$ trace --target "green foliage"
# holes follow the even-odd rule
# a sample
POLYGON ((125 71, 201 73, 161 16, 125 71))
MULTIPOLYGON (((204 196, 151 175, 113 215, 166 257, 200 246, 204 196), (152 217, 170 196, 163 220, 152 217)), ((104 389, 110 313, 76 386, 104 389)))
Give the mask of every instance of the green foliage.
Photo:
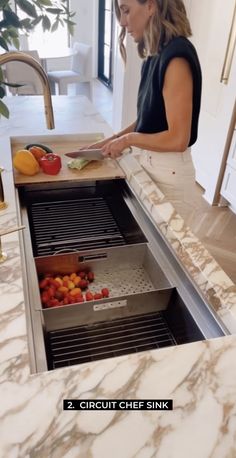
MULTIPOLYGON (((75 22, 71 21, 75 14, 76 13, 70 11, 65 0, 15 0, 14 2, 11 0, 0 0, 0 47, 7 51, 9 50, 9 46, 13 46, 19 50, 19 33, 26 34, 33 30, 36 25, 41 24, 43 31, 54 32, 58 27, 59 23, 66 26, 70 34, 73 35, 75 22), (22 11, 28 16, 24 19, 20 19, 18 12, 22 11)), ((19 87, 19 85, 8 84, 4 81, 1 67, 0 69, 0 116, 2 115, 9 118, 9 112, 6 106, 2 101, 6 93, 5 86, 19 87)))

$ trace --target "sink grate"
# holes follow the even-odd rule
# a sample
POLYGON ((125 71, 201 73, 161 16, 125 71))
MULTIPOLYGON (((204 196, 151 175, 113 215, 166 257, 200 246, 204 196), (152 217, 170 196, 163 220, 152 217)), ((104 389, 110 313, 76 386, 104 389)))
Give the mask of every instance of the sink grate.
POLYGON ((124 245, 126 244, 125 240, 119 228, 107 203, 103 197, 93 197, 89 198, 35 203, 29 208, 31 226, 34 236, 32 237, 34 241, 34 256, 45 256, 59 252, 75 250, 78 251, 124 245))
POLYGON ((156 312, 143 315, 132 316, 114 320, 53 331, 50 331, 47 335, 47 345, 48 363, 49 369, 53 369, 113 357, 170 346, 176 345, 175 339, 169 329, 161 312, 156 312))

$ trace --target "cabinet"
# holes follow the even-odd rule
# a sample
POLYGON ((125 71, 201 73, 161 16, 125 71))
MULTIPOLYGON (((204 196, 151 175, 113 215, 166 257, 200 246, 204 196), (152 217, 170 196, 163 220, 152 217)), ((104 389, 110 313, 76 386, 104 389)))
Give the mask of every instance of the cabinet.
POLYGON ((233 210, 236 211, 236 129, 234 132, 228 157, 225 171, 221 189, 221 194, 231 205, 233 210))
POLYGON ((201 64, 203 79, 203 85, 201 111, 200 115, 198 139, 196 143, 192 148, 193 159, 196 170, 196 180, 205 190, 204 196, 209 203, 216 203, 217 199, 216 193, 219 186, 220 174, 225 156, 225 150, 236 97, 236 89, 235 85, 236 77, 236 54, 234 51, 229 78, 226 85, 221 81, 221 77, 229 42, 232 37, 231 29, 235 12, 236 4, 235 0, 228 0, 222 5, 222 0, 202 0, 194 1, 186 0, 186 5, 190 22, 192 27, 193 35, 191 39, 197 50, 201 64))

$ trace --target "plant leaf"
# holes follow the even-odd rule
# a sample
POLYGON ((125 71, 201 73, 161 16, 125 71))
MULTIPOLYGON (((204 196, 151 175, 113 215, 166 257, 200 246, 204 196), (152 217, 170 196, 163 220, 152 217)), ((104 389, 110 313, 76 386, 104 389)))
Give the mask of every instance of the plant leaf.
POLYGON ((0 8, 3 9, 4 9, 4 8, 9 2, 9 0, 0 0, 0 8))
POLYGON ((52 26, 51 31, 53 32, 57 30, 59 23, 58 19, 57 19, 52 26))
POLYGON ((51 0, 39 0, 39 2, 38 3, 45 6, 51 6, 52 4, 51 0))
POLYGON ((8 45, 5 39, 3 39, 0 35, 0 47, 1 47, 7 51, 9 50, 8 45))
POLYGON ((4 89, 1 85, 0 87, 0 99, 2 99, 6 94, 6 92, 5 87, 4 89))
POLYGON ((42 26, 44 31, 49 30, 50 30, 51 25, 51 21, 50 20, 47 16, 43 16, 42 22, 42 26))
POLYGON ((9 118, 9 110, 7 106, 1 101, 3 100, 0 100, 0 115, 1 115, 7 118, 8 120, 9 118))
POLYGON ((5 81, 1 81, 1 84, 6 86, 16 88, 25 86, 25 84, 11 83, 9 83, 5 81))
POLYGON ((11 26, 19 28, 21 27, 21 25, 20 21, 18 17, 13 11, 9 10, 3 10, 3 17, 7 22, 8 26, 11 26))
POLYGON ((35 19, 33 20, 31 24, 32 24, 33 28, 34 27, 43 19, 43 16, 41 15, 39 16, 35 19))
POLYGON ((12 42, 17 50, 21 49, 20 48, 20 42, 18 38, 19 37, 13 37, 12 40, 12 42))
POLYGON ((49 13, 54 14, 58 14, 63 13, 63 10, 58 8, 46 8, 46 11, 49 13))
POLYGON ((22 20, 21 19, 21 24, 22 28, 23 28, 28 31, 29 30, 33 28, 32 24, 32 20, 30 18, 26 18, 22 20))
POLYGON ((35 6, 27 0, 16 0, 17 5, 19 6, 21 10, 25 12, 25 13, 31 17, 36 18, 37 18, 37 12, 35 6))

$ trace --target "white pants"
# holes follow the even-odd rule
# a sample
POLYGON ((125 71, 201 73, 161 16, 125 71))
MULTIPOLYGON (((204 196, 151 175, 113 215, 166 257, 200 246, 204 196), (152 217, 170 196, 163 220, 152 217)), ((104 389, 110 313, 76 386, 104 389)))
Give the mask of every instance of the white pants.
POLYGON ((195 171, 191 155, 191 149, 189 147, 184 153, 168 152, 163 153, 157 152, 153 152, 144 150, 140 150, 139 160, 140 164, 146 171, 164 194, 167 199, 177 206, 182 202, 190 205, 190 207, 194 206, 194 190, 196 185, 195 182, 195 171))

